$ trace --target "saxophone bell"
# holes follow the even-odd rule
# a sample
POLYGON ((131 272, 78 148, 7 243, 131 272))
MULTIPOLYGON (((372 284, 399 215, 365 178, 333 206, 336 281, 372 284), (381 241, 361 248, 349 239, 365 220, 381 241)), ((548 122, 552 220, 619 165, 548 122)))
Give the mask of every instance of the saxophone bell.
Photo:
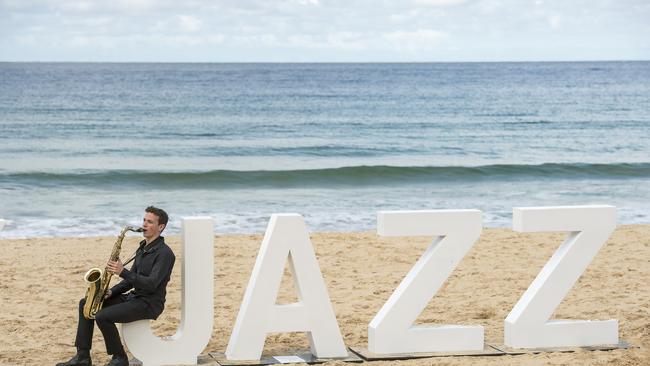
MULTIPOLYGON (((102 308, 104 297, 108 290, 112 274, 108 271, 97 268, 92 268, 85 274, 84 279, 88 286, 85 297, 85 304, 83 310, 83 314, 86 319, 94 319, 97 312, 102 308)), ((144 228, 127 226, 120 233, 113 247, 109 260, 114 261, 118 260, 123 240, 127 231, 142 232, 144 228)))

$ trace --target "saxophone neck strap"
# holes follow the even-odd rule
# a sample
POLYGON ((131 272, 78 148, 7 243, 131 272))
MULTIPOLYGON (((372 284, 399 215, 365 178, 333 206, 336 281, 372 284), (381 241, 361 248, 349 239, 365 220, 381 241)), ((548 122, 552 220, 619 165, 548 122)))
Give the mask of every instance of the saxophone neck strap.
POLYGON ((130 259, 128 259, 124 264, 123 262, 123 266, 125 266, 135 259, 135 258, 137 254, 137 249, 133 254, 130 259))

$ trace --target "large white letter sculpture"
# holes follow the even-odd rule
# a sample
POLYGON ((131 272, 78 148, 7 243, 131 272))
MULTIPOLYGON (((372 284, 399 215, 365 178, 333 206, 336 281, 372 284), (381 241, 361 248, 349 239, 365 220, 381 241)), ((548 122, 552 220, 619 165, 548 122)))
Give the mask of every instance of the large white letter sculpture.
POLYGON ((301 216, 297 214, 273 214, 271 218, 247 287, 226 352, 226 357, 231 360, 260 360, 267 332, 308 332, 312 355, 321 358, 342 358, 348 356, 334 313, 305 224, 301 216), (288 257, 299 300, 296 304, 276 305, 276 299, 288 257))
POLYGON ((213 220, 208 217, 183 218, 182 225, 182 254, 183 258, 181 276, 181 317, 180 326, 174 335, 166 339, 162 339, 152 334, 149 320, 144 320, 123 324, 122 331, 125 342, 132 354, 142 362, 144 366, 172 365, 177 364, 197 364, 197 358, 211 339, 213 324, 213 288, 214 280, 213 233, 213 220))
POLYGON ((564 242, 556 251, 508 315, 504 323, 504 341, 507 346, 518 348, 569 347, 614 344, 618 344, 618 320, 597 321, 549 320, 555 310, 616 227, 616 209, 612 206, 575 206, 573 207, 538 207, 513 209, 513 230, 521 232, 533 232, 560 231, 569 232, 564 242))
POLYGON ((0 231, 4 228, 5 224, 6 221, 4 219, 0 219, 0 231))
POLYGON ((374 353, 449 352, 455 351, 484 350, 484 330, 482 326, 465 326, 455 325, 433 326, 413 326, 413 323, 457 265, 479 237, 482 230, 481 210, 436 210, 432 211, 379 211, 378 216, 378 234, 384 236, 438 236, 413 267, 368 326, 368 350, 374 353))

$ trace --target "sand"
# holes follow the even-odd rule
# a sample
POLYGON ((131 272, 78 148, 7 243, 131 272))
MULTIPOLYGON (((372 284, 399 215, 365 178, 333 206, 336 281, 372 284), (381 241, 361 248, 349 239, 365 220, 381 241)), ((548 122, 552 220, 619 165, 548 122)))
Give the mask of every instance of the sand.
MULTIPOLYGON (((98 237, 94 238, 45 238, 17 240, 0 240, 2 251, 0 258, 0 365, 51 365, 73 355, 78 301, 85 291, 84 274, 90 267, 104 265, 115 238, 98 237)), ((619 319, 620 338, 639 347, 634 349, 607 351, 581 351, 574 353, 548 353, 511 356, 476 357, 452 357, 371 363, 375 365, 393 364, 402 365, 471 365, 475 364, 496 365, 648 365, 650 361, 650 225, 619 226, 557 310, 553 318, 578 319, 619 319)), ((503 343, 503 320, 562 240, 563 234, 520 234, 507 229, 485 229, 479 240, 419 317, 418 322, 444 324, 478 324, 484 326, 486 343, 503 343)), ((312 239, 346 346, 367 346, 367 325, 424 250, 431 238, 384 238, 369 233, 311 233, 312 239)), ((215 314, 213 335, 204 353, 225 350, 263 235, 220 235, 215 237, 215 314)), ((169 287, 166 310, 153 324, 155 333, 162 336, 174 334, 180 319, 180 238, 170 236, 167 240, 177 254, 177 261, 169 287)), ((305 333, 269 334, 266 341, 264 354, 287 354, 293 350, 309 348, 305 333)), ((92 353, 94 364, 101 365, 109 361, 100 332, 96 328, 92 353)), ((290 276, 287 270, 278 302, 288 302, 295 298, 290 276)), ((125 241, 123 257, 128 256, 137 246, 138 236, 131 236, 125 241)))

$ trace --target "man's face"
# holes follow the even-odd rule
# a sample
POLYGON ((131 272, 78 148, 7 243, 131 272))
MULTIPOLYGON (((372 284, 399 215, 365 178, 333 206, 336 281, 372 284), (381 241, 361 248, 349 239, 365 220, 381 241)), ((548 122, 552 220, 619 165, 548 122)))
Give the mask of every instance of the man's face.
POLYGON ((143 234, 144 238, 149 239, 154 239, 159 236, 163 229, 164 229, 165 225, 158 223, 159 218, 154 213, 146 212, 143 218, 143 222, 142 227, 144 229, 143 234))

